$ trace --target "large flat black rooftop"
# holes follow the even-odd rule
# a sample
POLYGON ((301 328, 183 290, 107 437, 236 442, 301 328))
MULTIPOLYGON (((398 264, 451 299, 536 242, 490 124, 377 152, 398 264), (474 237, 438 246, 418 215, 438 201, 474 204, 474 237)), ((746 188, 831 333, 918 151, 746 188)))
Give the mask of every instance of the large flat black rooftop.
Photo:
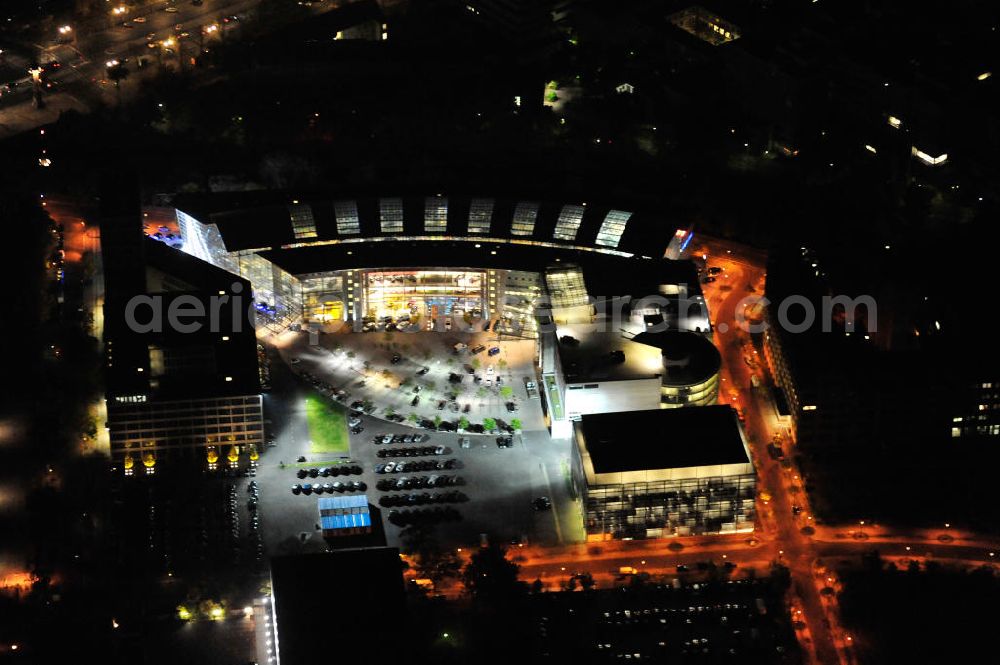
POLYGON ((735 412, 729 405, 708 406, 583 415, 580 426, 596 474, 750 463, 740 432, 735 412))
POLYGON ((355 658, 369 658, 378 635, 384 635, 385 616, 401 619, 405 606, 405 596, 399 552, 394 548, 367 548, 326 553, 279 557, 271 560, 272 591, 281 663, 300 665, 312 662, 328 648, 342 662, 358 662, 355 658), (332 599, 340 599, 334 604, 328 603, 332 599))

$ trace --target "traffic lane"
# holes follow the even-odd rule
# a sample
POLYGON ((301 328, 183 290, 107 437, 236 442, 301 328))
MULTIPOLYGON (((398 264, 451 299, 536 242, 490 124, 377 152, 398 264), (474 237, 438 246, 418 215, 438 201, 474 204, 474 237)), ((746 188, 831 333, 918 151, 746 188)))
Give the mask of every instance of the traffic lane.
POLYGON ((126 14, 123 18, 103 21, 104 25, 94 24, 88 28, 78 29, 79 34, 78 39, 84 40, 107 35, 116 41, 125 41, 136 39, 135 34, 142 34, 153 31, 171 29, 177 24, 185 24, 196 22, 215 23, 217 18, 242 14, 260 4, 260 0, 241 0, 234 2, 220 2, 212 0, 206 0, 200 8, 188 2, 176 3, 177 12, 167 12, 163 10, 166 4, 126 14), (134 27, 130 28, 122 27, 122 23, 129 23, 134 27), (144 22, 136 23, 135 18, 144 18, 144 22))

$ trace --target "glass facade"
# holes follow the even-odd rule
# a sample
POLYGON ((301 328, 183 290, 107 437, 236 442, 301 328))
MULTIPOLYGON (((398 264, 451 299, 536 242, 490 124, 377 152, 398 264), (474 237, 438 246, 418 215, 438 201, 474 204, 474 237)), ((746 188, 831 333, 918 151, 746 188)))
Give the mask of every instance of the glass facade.
POLYGON ((411 318, 425 316, 434 317, 477 312, 482 312, 484 299, 485 273, 481 271, 441 270, 402 270, 398 271, 371 271, 364 276, 364 293, 365 315, 378 318, 388 316, 397 317, 408 314, 411 318))
POLYGON ((715 374, 705 381, 699 384, 688 386, 670 386, 664 385, 661 389, 661 406, 665 408, 671 408, 685 406, 708 406, 716 403, 718 399, 719 383, 719 375, 715 374))
POLYGON ((360 225, 356 201, 338 201, 334 203, 334 209, 338 235, 343 235, 360 234, 360 225))
POLYGON ((129 450, 158 452, 170 449, 232 444, 237 445, 263 445, 263 421, 261 396, 257 395, 190 400, 154 401, 138 403, 108 403, 111 449, 118 454, 129 450))
POLYGON ((425 200, 425 211, 424 228, 426 233, 445 233, 447 229, 447 221, 448 199, 444 197, 427 197, 425 200))
POLYGON ((606 216, 600 228, 596 238, 595 244, 606 247, 617 248, 632 213, 618 210, 610 210, 606 216))
POLYGON ((533 234, 539 210, 539 204, 535 202, 520 202, 516 205, 512 221, 511 234, 517 236, 529 236, 533 234))
POLYGON ((717 476, 705 478, 595 486, 587 489, 584 504, 584 520, 588 537, 641 538, 680 535, 752 531, 754 523, 756 478, 754 474, 731 476, 717 476))
POLYGON ((486 235, 490 233, 494 204, 494 199, 473 199, 471 202, 468 223, 468 234, 486 235))
POLYGON ((178 209, 176 213, 183 242, 182 251, 235 275, 245 278, 251 282, 256 308, 255 315, 256 323, 271 326, 286 326, 299 318, 302 313, 302 298, 301 285, 298 279, 259 255, 254 249, 237 252, 227 252, 217 225, 205 224, 178 209))
POLYGON ((552 309, 574 307, 588 304, 589 300, 581 268, 574 266, 569 266, 563 269, 551 269, 546 271, 545 279, 552 309))
POLYGON ((308 239, 317 237, 317 231, 312 209, 310 205, 299 203, 294 203, 288 206, 293 233, 296 240, 308 239))
POLYGON ((567 204, 563 206, 557 220, 554 233, 553 238, 557 240, 570 241, 575 241, 582 219, 585 210, 583 206, 567 204))
POLYGON ((380 228, 382 233, 402 233, 404 229, 403 224, 403 207, 401 198, 382 198, 379 203, 380 215, 380 228))

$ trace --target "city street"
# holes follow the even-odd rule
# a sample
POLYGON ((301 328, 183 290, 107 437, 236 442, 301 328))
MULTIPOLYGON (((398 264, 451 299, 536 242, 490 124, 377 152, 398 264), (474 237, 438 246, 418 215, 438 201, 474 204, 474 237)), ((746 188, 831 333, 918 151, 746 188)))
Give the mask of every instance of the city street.
MULTIPOLYGON (((55 61, 60 65, 45 76, 52 86, 43 90, 45 108, 34 108, 31 92, 31 78, 26 71, 11 83, 16 83, 16 90, 0 97, 0 138, 29 130, 56 120, 61 112, 70 109, 85 112, 97 102, 114 105, 131 95, 146 76, 154 74, 159 63, 172 68, 184 68, 203 50, 222 40, 241 37, 241 18, 258 5, 261 0, 206 0, 197 6, 189 0, 162 2, 129 9, 126 5, 110 6, 107 15, 94 16, 79 24, 61 24, 54 28, 50 41, 38 46, 37 62, 42 65, 55 61), (117 84, 110 80, 108 62, 122 62, 129 75, 117 84), (145 60, 146 68, 138 69, 139 58, 145 60), (62 35, 58 28, 70 28, 62 35), (165 11, 170 6, 177 11, 165 11)), ((318 3, 311 8, 312 12, 321 13, 334 8, 336 3, 318 3)))

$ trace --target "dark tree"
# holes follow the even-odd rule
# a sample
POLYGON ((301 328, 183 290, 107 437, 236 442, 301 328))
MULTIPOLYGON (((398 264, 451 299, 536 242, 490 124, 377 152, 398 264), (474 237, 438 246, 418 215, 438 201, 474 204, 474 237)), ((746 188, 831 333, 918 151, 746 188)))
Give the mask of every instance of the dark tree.
POLYGON ((506 549, 497 545, 491 545, 474 553, 463 574, 463 581, 466 589, 475 599, 490 602, 501 602, 512 599, 522 594, 526 589, 525 584, 518 580, 519 566, 508 559, 506 549))

